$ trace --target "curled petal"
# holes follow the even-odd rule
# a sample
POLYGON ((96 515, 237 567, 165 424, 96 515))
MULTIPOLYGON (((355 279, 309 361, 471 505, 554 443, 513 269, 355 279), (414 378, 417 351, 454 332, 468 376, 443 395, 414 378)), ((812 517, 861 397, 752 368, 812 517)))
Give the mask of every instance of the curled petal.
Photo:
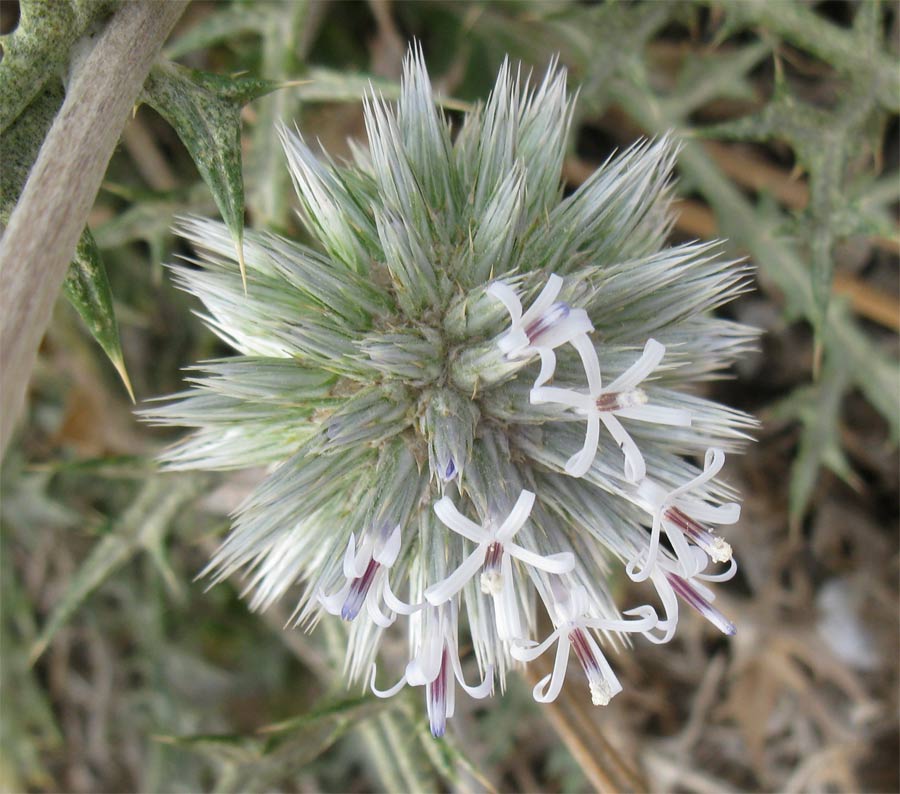
POLYGON ((584 619, 580 621, 585 625, 598 630, 633 633, 642 633, 655 628, 660 621, 656 612, 649 604, 623 612, 624 615, 636 615, 638 619, 630 620, 584 619))
POLYGON ((460 660, 456 653, 449 653, 450 659, 456 679, 462 688, 472 697, 478 699, 484 698, 491 694, 493 689, 493 665, 489 664, 486 669, 484 678, 481 683, 474 686, 471 686, 466 683, 463 673, 460 660))
POLYGON ((541 368, 537 379, 534 384, 535 387, 540 387, 552 378, 554 374, 556 366, 556 356, 552 348, 548 346, 542 346, 537 349, 541 359, 541 368))
POLYGON ((611 383, 605 391, 611 392, 624 391, 632 389, 642 382, 657 368, 665 353, 665 346, 651 338, 646 343, 641 357, 629 368, 611 383))
POLYGON ((689 491, 693 490, 709 481, 717 475, 724 465, 725 457, 724 453, 721 449, 713 448, 709 448, 705 454, 704 467, 703 471, 697 476, 680 487, 675 489, 669 493, 668 500, 670 501, 689 491))
POLYGON ((582 361, 588 384, 588 393, 591 395, 598 395, 602 389, 602 380, 599 360, 594 346, 587 334, 580 334, 571 340, 571 344, 575 347, 582 361))
POLYGON ((387 698, 392 697, 398 693, 407 683, 407 678, 405 674, 401 678, 398 683, 386 690, 378 690, 375 684, 376 674, 376 665, 373 663, 370 684, 370 688, 373 694, 380 698, 387 698))
POLYGON ((444 497, 435 503, 434 510, 441 522, 458 534, 476 543, 484 543, 490 540, 489 534, 480 526, 461 514, 449 497, 444 497))
POLYGON ((730 525, 735 523, 740 519, 741 507, 738 503, 728 503, 718 506, 714 506, 698 500, 679 500, 679 504, 683 505, 685 512, 697 521, 719 525, 730 525))
POLYGON ((539 644, 529 640, 514 640, 510 647, 510 654, 515 660, 523 662, 528 662, 532 661, 544 653, 560 636, 560 628, 556 628, 544 641, 539 644))
POLYGON ((655 634, 651 629, 644 633, 645 637, 654 644, 665 644, 673 638, 677 627, 679 610, 678 600, 662 569, 657 568, 652 575, 652 581, 662 604, 666 619, 659 620, 656 629, 662 631, 661 635, 655 634))
POLYGON ((339 590, 329 596, 322 591, 317 596, 318 600, 329 614, 336 615, 341 615, 343 604, 344 604, 352 586, 352 580, 348 580, 339 590))
POLYGON ((401 527, 397 525, 382 547, 374 554, 374 559, 379 563, 387 567, 392 566, 398 557, 401 547, 401 527))
POLYGON ((587 417, 585 442, 581 450, 570 458, 565 465, 565 472, 575 478, 584 476, 590 468, 596 456, 599 439, 600 417, 595 414, 591 414, 587 417))
POLYGON ((533 695, 536 702, 545 703, 554 701, 558 696, 564 682, 566 670, 568 663, 570 642, 568 637, 560 635, 553 671, 538 682, 533 689, 533 695))
POLYGON ((554 574, 562 574, 570 572, 575 567, 575 556, 570 552, 564 552, 543 556, 510 542, 504 545, 504 549, 509 555, 518 559, 527 565, 554 574))
POLYGON ((657 556, 662 525, 662 507, 654 513, 649 546, 645 553, 640 553, 626 564, 626 573, 632 581, 639 582, 644 581, 653 574, 656 567, 657 556))
POLYGON ((522 490, 514 506, 495 534, 495 538, 498 542, 503 543, 510 539, 518 532, 528 519, 534 504, 535 496, 533 492, 526 490, 522 490))
POLYGON ((555 274, 551 274, 541 292, 529 308, 521 318, 522 325, 527 325, 531 322, 539 317, 547 311, 555 301, 561 290, 563 285, 563 278, 555 274))
POLYGON ((717 574, 696 574, 695 578, 704 581, 718 582, 727 581, 733 578, 737 571, 737 561, 732 557, 729 561, 729 566, 725 571, 717 574))
POLYGON ((487 551, 487 545, 481 544, 448 576, 440 582, 427 588, 424 594, 428 602, 436 606, 444 603, 456 595, 475 574, 483 564, 487 551))
POLYGON ((499 300, 503 303, 509 314, 513 326, 518 325, 522 318, 522 310, 521 303, 515 291, 509 286, 502 282, 498 281, 491 284, 486 293, 499 300))
POLYGON ((409 684, 414 686, 427 684, 435 680, 440 671, 445 639, 439 631, 433 631, 424 638, 417 654, 408 664, 406 670, 406 677, 409 684))
POLYGON ((365 602, 368 613, 375 624, 382 628, 386 628, 392 625, 396 619, 396 616, 390 617, 384 614, 377 603, 377 598, 370 595, 365 602))
POLYGON ((405 615, 411 615, 423 608, 424 604, 410 604, 403 601, 394 594, 389 582, 388 576, 385 574, 383 582, 383 597, 388 608, 394 612, 405 615))
POLYGON ((617 418, 610 413, 605 412, 600 414, 600 418, 618 445, 622 450, 625 457, 624 475, 627 480, 634 484, 645 478, 646 470, 646 464, 636 444, 617 418))
POLYGON ((530 393, 530 403, 535 404, 543 404, 548 403, 561 405, 578 409, 587 412, 593 411, 594 401, 590 396, 570 389, 541 386, 532 389, 530 393))
POLYGON ((642 405, 634 408, 622 408, 615 411, 616 416, 623 418, 664 425, 689 427, 692 422, 691 413, 685 410, 651 405, 642 405))

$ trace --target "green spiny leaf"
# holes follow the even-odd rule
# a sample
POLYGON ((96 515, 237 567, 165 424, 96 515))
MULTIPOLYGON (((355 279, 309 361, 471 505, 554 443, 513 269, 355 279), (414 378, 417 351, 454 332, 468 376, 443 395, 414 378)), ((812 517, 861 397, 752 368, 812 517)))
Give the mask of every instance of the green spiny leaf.
POLYGON ((188 69, 169 62, 156 64, 145 85, 143 100, 158 112, 173 126, 192 157, 209 188, 234 239, 243 283, 246 291, 246 276, 243 252, 243 227, 244 199, 240 132, 240 110, 243 105, 278 88, 280 84, 256 78, 220 76, 188 69))
POLYGON ((273 782, 297 771, 317 758, 350 730, 359 726, 366 720, 391 708, 394 704, 369 696, 330 701, 297 718, 261 729, 260 735, 226 734, 202 734, 182 736, 159 736, 156 740, 198 752, 217 761, 237 764, 235 788, 230 790, 240 791, 260 787, 260 781, 273 782), (247 775, 252 775, 256 786, 249 787, 247 775))
POLYGON ((0 64, 0 132, 5 131, 38 94, 48 80, 59 75, 67 64, 70 50, 74 42, 88 31, 91 24, 114 9, 119 0, 20 0, 20 22, 13 32, 0 38, 3 54, 0 64))
MULTIPOLYGON (((107 273, 98 246, 87 227, 82 234, 64 284, 64 293, 81 317, 116 369, 133 400, 134 396, 125 366, 107 273)), ((50 81, 27 109, 16 118, 0 139, 0 159, 4 165, 0 172, 0 222, 8 222, 44 138, 63 100, 62 87, 57 81, 50 81)))
POLYGON ((112 530, 95 545, 56 603, 38 638, 30 648, 29 657, 33 661, 40 657, 54 637, 91 594, 141 549, 151 550, 161 542, 171 523, 182 508, 208 485, 209 478, 205 476, 182 476, 153 476, 146 483, 133 503, 116 523, 112 530))
MULTIPOLYGON (((290 215, 290 197, 292 193, 289 170, 284 167, 284 158, 278 132, 278 122, 300 119, 303 101, 297 90, 284 90, 272 93, 259 102, 257 120, 253 133, 253 145, 247 167, 249 178, 248 200, 255 218, 261 226, 282 231, 287 229, 290 215)), ((304 34, 309 24, 310 2, 270 2, 259 7, 261 36, 262 72, 272 78, 288 80, 296 76, 302 68, 302 60, 311 37, 304 34)))
POLYGON ((0 722, 0 745, 3 749, 0 761, 0 788, 6 791, 53 788, 53 778, 48 766, 48 751, 55 750, 62 744, 62 737, 46 691, 38 682, 37 677, 29 668, 21 647, 35 635, 34 608, 19 580, 18 573, 13 566, 13 554, 7 546, 0 555, 0 593, 4 616, 0 625, 0 644, 4 648, 3 660, 4 674, 0 683, 0 696, 4 704, 4 718, 0 722))
POLYGON ((238 4, 221 5, 187 30, 176 37, 164 48, 164 57, 171 60, 177 59, 189 53, 215 45, 227 40, 232 40, 244 34, 260 33, 266 21, 268 4, 254 6, 242 3, 238 4))
POLYGON ((134 394, 126 369, 114 309, 111 289, 99 248, 90 230, 86 228, 77 245, 74 259, 69 268, 63 287, 68 300, 76 309, 95 339, 107 355, 123 382, 134 403, 134 394))
POLYGON ((853 29, 847 30, 830 22, 811 7, 798 3, 749 2, 745 0, 718 0, 718 4, 724 7, 728 15, 727 24, 730 32, 751 26, 760 26, 827 62, 840 71, 863 78, 885 108, 896 111, 900 105, 900 72, 893 57, 885 52, 881 42, 884 37, 881 31, 879 2, 856 3, 857 15, 853 29))
POLYGON ((853 487, 858 486, 858 479, 842 451, 839 434, 840 416, 844 396, 848 388, 849 378, 847 370, 829 360, 820 379, 816 384, 796 390, 773 410, 776 418, 800 421, 802 428, 796 457, 792 465, 789 495, 789 520, 793 531, 797 531, 809 506, 821 467, 824 465, 853 487))

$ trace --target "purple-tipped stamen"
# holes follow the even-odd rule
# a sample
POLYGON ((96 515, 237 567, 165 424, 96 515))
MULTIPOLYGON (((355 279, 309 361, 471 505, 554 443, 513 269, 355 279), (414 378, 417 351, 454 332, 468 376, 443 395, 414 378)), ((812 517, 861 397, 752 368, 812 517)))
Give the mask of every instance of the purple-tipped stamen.
POLYGON ((480 579, 481 589, 485 594, 496 595, 500 593, 502 588, 501 566, 503 555, 503 545, 497 542, 491 542, 487 549, 480 579))
POLYGON ((380 565, 377 561, 371 558, 363 575, 353 580, 350 590, 341 610, 341 617, 346 621, 351 621, 356 618, 366 598, 380 565))
POLYGON ((438 674, 434 681, 426 685, 426 693, 431 733, 436 738, 441 738, 445 734, 447 715, 447 694, 449 670, 447 647, 445 647, 442 652, 440 667, 438 674))
POLYGON ((736 626, 729 620, 692 586, 690 582, 672 573, 667 573, 666 578, 677 595, 725 634, 731 636, 736 635, 736 626))
POLYGON ((528 325, 524 330, 529 342, 533 346, 538 346, 540 335, 548 330, 555 324, 568 317, 571 307, 566 303, 555 303, 537 319, 528 325))
POLYGON ((593 705, 604 705, 608 704, 613 693, 606 684, 603 673, 585 632, 582 628, 575 628, 567 634, 571 645, 588 679, 593 705))

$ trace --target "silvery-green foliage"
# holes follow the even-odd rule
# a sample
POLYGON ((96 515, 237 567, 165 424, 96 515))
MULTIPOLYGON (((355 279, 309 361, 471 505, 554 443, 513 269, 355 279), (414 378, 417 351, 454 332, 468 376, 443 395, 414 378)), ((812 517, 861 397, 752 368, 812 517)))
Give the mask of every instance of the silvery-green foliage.
POLYGON ((305 224, 317 241, 315 249, 260 231, 245 233, 246 294, 230 232, 221 222, 184 218, 178 229, 197 252, 197 261, 172 267, 178 285, 201 299, 209 327, 238 352, 231 358, 203 363, 191 373, 189 390, 144 413, 155 423, 192 427, 193 432, 165 453, 170 470, 269 467, 268 475, 242 506, 207 572, 215 581, 242 571, 253 608, 264 608, 299 586, 295 624, 310 627, 328 611, 352 621, 346 671, 383 695, 372 668, 383 633, 408 630, 409 663, 398 685, 425 686, 432 729, 439 736, 453 710, 454 677, 476 697, 487 695, 494 679, 558 641, 558 669, 534 689, 537 700, 551 700, 559 690, 570 645, 586 671, 595 703, 605 703, 621 688, 597 642, 612 650, 631 632, 665 642, 677 626, 677 594, 728 633, 734 629, 710 604, 713 594, 698 580, 728 577, 706 569, 730 560, 730 549, 710 528, 737 520, 733 490, 717 478, 725 451, 739 450, 752 419, 697 395, 696 384, 718 376, 754 342, 754 331, 709 313, 745 289, 745 268, 721 258, 714 242, 667 247, 669 182, 677 150, 670 138, 638 143, 612 159, 566 198, 560 175, 573 102, 554 63, 538 86, 505 63, 489 100, 454 130, 435 105, 421 52, 410 52, 396 108, 373 94, 364 105, 369 148, 355 147, 355 162, 341 165, 315 155, 297 131, 282 127, 281 135, 305 224), (621 616, 606 583, 620 563, 663 607, 633 606, 621 616), (468 626, 482 682, 470 687, 459 663, 457 634, 468 626), (530 642, 545 607, 557 630, 539 647, 530 642))

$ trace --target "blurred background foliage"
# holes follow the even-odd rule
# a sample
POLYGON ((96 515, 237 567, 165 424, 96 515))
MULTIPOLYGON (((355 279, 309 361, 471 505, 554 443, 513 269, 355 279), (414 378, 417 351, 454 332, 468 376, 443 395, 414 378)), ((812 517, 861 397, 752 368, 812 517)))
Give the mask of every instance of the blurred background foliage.
MULTIPOLYGON (((898 269, 900 20, 895 3, 738 0, 683 2, 328 2, 195 2, 176 27, 114 156, 39 358, 19 439, 3 461, 0 787, 7 791, 621 791, 900 791, 897 755, 897 562, 900 280, 898 269), (527 679, 515 679, 504 699, 463 705, 448 740, 431 740, 417 693, 385 702, 345 688, 341 679, 342 625, 325 622, 313 636, 282 630, 291 606, 256 617, 239 599, 240 580, 208 590, 194 580, 258 473, 221 476, 161 474, 152 457, 173 436, 137 424, 121 376, 140 401, 180 389, 185 364, 228 353, 192 313, 198 308, 170 285, 162 264, 189 252, 169 232, 176 213, 221 214, 238 241, 246 224, 303 238, 274 122, 291 121, 336 158, 349 153, 347 138, 364 139, 360 99, 370 81, 389 96, 396 91, 402 56, 413 36, 422 42, 431 73, 451 119, 486 96, 505 54, 540 71, 557 52, 580 94, 564 174, 567 190, 577 185, 615 149, 673 128, 682 140, 673 241, 721 236, 755 267, 756 289, 721 311, 764 330, 759 352, 708 390, 719 400, 757 414, 763 421, 757 444, 728 470, 746 498, 742 523, 728 535, 743 571, 719 596, 740 632, 729 642, 692 619, 672 645, 638 647, 614 658, 626 689, 607 709, 587 707, 573 686, 547 709, 531 703, 527 679)), ((0 68, 3 221, 7 219, 41 138, 62 98, 61 77, 77 39, 115 10, 116 2, 22 0, 0 4, 3 52, 0 68)))

